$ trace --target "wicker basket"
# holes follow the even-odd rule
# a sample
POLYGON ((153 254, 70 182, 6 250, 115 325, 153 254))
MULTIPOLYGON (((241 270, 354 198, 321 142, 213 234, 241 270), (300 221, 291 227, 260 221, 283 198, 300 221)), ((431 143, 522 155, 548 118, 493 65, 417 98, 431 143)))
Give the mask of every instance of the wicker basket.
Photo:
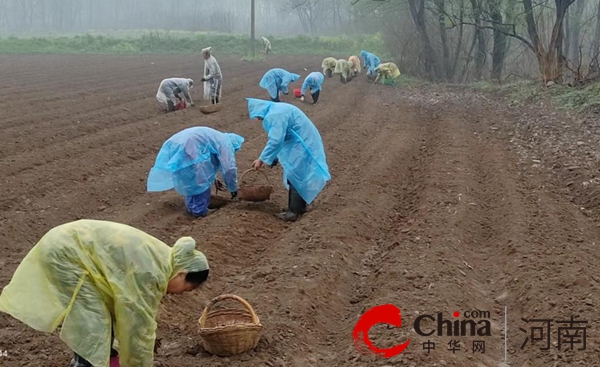
POLYGON ((250 169, 243 173, 240 179, 241 183, 245 175, 252 171, 261 173, 265 179, 268 185, 247 185, 241 186, 238 190, 238 195, 240 198, 242 200, 254 202, 260 202, 265 201, 270 199, 270 196, 273 190, 273 186, 270 185, 268 178, 264 172, 256 170, 250 169))
POLYGON ((205 308, 199 321, 200 329, 200 335, 202 339, 202 345, 205 350, 214 355, 226 357, 243 353, 256 347, 258 344, 263 328, 258 317, 248 302, 238 296, 230 294, 215 297, 205 308), (233 309, 223 309, 212 311, 211 309, 216 303, 229 299, 238 301, 244 305, 247 310, 233 309))
POLYGON ((200 106, 200 111, 205 114, 209 114, 220 111, 222 107, 222 105, 218 103, 216 104, 215 104, 204 106, 200 106))

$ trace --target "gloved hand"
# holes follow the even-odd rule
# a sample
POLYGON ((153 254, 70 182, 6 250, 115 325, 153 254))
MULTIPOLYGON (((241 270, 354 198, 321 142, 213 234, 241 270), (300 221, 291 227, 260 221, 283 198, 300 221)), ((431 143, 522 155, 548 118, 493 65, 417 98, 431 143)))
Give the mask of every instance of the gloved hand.
POLYGON ((279 161, 278 163, 278 158, 275 158, 271 165, 268 167, 273 168, 278 165, 279 161))
POLYGON ((206 80, 207 79, 203 78, 202 77, 201 82, 206 82, 206 80))

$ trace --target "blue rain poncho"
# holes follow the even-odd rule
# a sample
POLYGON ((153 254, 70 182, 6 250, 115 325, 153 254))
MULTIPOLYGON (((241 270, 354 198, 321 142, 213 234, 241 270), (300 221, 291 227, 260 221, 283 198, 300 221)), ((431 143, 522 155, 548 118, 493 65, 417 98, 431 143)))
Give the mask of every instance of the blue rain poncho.
POLYGON ((301 95, 305 95, 307 89, 310 89, 311 93, 313 94, 321 90, 321 87, 324 80, 324 75, 320 72, 311 72, 305 79, 301 89, 301 95))
POLYGON ((299 108, 287 103, 276 103, 262 100, 247 98, 250 118, 263 118, 262 125, 268 136, 268 141, 259 158, 264 164, 271 165, 277 157, 283 169, 283 182, 285 187, 289 189, 288 180, 296 189, 307 204, 312 203, 316 197, 320 193, 331 178, 328 168, 323 144, 320 134, 312 122, 299 108))
POLYGON ((363 50, 360 54, 364 61, 364 68, 367 69, 367 73, 370 74, 374 73, 375 68, 377 68, 381 63, 380 59, 375 55, 371 53, 367 52, 363 50))
POLYGON ((244 138, 236 134, 230 133, 223 133, 208 127, 193 127, 184 130, 174 135, 165 142, 159 152, 154 166, 148 175, 147 191, 152 192, 164 191, 172 189, 184 196, 198 195, 207 191, 215 180, 219 169, 222 173, 226 186, 231 193, 237 191, 237 168, 234 154, 241 149, 244 138))
POLYGON ((267 90, 272 99, 276 99, 279 95, 279 91, 281 91, 285 94, 289 93, 288 89, 288 85, 292 82, 297 81, 300 77, 300 75, 291 73, 283 69, 279 68, 274 68, 265 73, 259 84, 259 86, 267 90))

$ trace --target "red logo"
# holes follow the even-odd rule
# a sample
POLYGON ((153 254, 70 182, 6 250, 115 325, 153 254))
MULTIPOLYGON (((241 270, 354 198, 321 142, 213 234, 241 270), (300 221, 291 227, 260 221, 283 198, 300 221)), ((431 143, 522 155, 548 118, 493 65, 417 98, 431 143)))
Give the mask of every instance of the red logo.
POLYGON ((364 355, 371 354, 376 354, 386 358, 390 358, 402 353, 410 343, 410 339, 406 342, 390 348, 381 349, 376 347, 369 339, 368 333, 371 328, 378 324, 389 324, 400 328, 402 324, 401 312, 399 308, 391 304, 384 305, 376 306, 370 309, 363 314, 355 326, 352 335, 354 344, 358 351, 364 355), (363 343, 369 349, 367 350, 364 348, 363 343))

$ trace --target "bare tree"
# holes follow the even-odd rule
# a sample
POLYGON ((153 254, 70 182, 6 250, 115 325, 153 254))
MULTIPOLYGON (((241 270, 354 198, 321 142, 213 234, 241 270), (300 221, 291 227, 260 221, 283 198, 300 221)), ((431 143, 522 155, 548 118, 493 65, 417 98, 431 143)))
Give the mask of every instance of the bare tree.
POLYGON ((427 33, 425 6, 425 0, 408 0, 411 14, 414 23, 418 31, 422 49, 422 56, 424 65, 430 81, 442 80, 441 74, 436 61, 435 52, 428 34, 427 33))
POLYGON ((597 56, 600 52, 600 1, 599 1, 597 9, 596 22, 596 26, 592 47, 592 53, 591 58, 597 57, 597 56))

